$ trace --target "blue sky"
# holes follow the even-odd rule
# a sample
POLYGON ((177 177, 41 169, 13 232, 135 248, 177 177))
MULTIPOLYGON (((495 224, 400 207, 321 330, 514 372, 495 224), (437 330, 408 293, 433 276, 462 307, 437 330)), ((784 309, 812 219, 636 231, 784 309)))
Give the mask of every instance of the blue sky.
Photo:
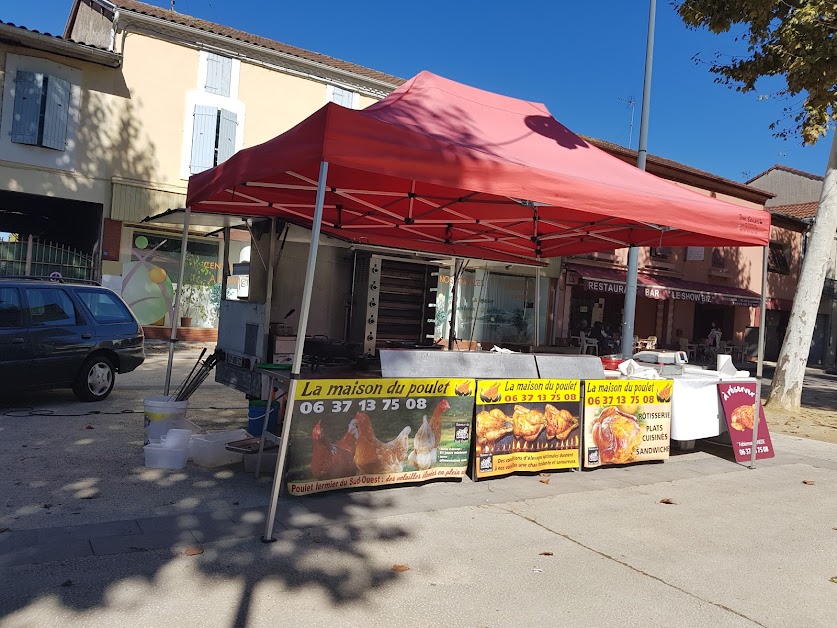
MULTIPOLYGON (((559 1, 519 2, 428 0, 419 3, 368 1, 277 2, 266 0, 175 0, 179 11, 407 78, 425 69, 477 87, 524 99, 544 102, 559 121, 578 133, 628 146, 631 116, 628 98, 636 101, 632 148, 637 147, 648 13, 648 0, 601 0, 595 3, 559 1)), ((770 96, 782 83, 764 84, 757 94, 742 94, 715 82, 706 65, 693 62, 696 53, 709 60, 717 52, 727 55, 742 51, 731 37, 686 30, 667 0, 658 1, 648 151, 740 182, 778 163, 819 175, 824 173, 831 135, 812 147, 803 147, 798 139, 783 141, 772 137, 768 124, 779 118, 786 103, 770 96)), ((60 35, 73 0, 31 0, 2 3, 1 20, 60 35)), ((168 0, 151 0, 151 4, 168 7, 168 0)))

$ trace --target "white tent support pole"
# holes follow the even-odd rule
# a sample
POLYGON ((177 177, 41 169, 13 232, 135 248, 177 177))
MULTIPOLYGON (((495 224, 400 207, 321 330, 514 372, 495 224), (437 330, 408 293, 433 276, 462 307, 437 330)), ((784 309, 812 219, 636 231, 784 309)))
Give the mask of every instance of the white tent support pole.
POLYGON ((761 295, 759 315, 759 325, 756 380, 756 390, 754 406, 753 434, 751 448, 751 456, 749 468, 754 470, 755 466, 758 444, 758 433, 760 414, 761 394, 766 323, 766 306, 768 259, 769 247, 764 245, 763 250, 762 285, 761 286, 761 295))
POLYGON ((167 368, 166 373, 164 395, 168 396, 170 392, 171 378, 173 365, 174 347, 177 340, 177 333, 181 302, 188 242, 188 233, 191 209, 187 205, 184 215, 184 220, 181 244, 181 250, 179 271, 174 309, 172 314, 171 327, 171 334, 169 343, 167 368))
POLYGON ((307 326, 316 265, 328 168, 328 162, 322 161, 320 167, 315 208, 302 300, 295 347, 286 402, 279 454, 275 471, 265 531, 262 541, 268 543, 276 540, 273 535, 276 513, 286 460, 295 395, 301 369, 305 336, 307 331, 307 326))
POLYGON ((633 354, 633 348, 635 317, 635 312, 637 293, 639 248, 635 246, 630 246, 628 253, 628 263, 626 281, 622 330, 622 345, 621 349, 622 357, 626 359, 630 358, 633 354))
MULTIPOLYGON (((268 256, 265 299, 264 326, 263 360, 267 361, 269 359, 270 349, 269 345, 270 339, 270 329, 272 304, 274 272, 275 266, 276 226, 276 218, 271 218, 270 221, 268 256)), ((268 391, 268 398, 270 399, 272 391, 268 391)))
POLYGON ((458 278, 459 260, 453 257, 453 272, 451 282, 449 328, 448 343, 448 350, 452 351, 456 349, 456 318, 457 310, 458 288, 458 278))
POLYGON ((223 229, 223 239, 224 251, 223 255, 222 268, 221 301, 226 299, 228 279, 230 271, 229 263, 230 243, 230 227, 226 225, 223 229))
POLYGON ((534 306, 535 310, 534 315, 534 323, 535 327, 534 340, 535 350, 540 344, 540 268, 535 268, 535 293, 534 306))

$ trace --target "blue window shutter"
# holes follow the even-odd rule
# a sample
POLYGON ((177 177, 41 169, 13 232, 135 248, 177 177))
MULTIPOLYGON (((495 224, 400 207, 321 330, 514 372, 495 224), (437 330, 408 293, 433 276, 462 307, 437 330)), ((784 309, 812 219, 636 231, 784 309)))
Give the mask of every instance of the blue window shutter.
POLYGON ((212 53, 207 53, 207 72, 205 88, 205 92, 220 95, 226 97, 230 96, 231 77, 232 69, 232 59, 212 53))
POLYGON ((195 174, 211 168, 215 165, 215 154, 218 111, 216 107, 197 105, 194 112, 192 141, 190 165, 190 173, 195 174))
POLYGON ((12 129, 10 135, 12 142, 23 144, 37 145, 38 141, 43 81, 43 74, 18 70, 16 76, 15 85, 15 94, 12 129))
POLYGON ((62 151, 66 149, 67 131, 67 126, 69 114, 70 94, 70 83, 56 76, 47 76, 46 80, 47 86, 43 130, 41 145, 50 148, 62 151))
POLYGON ((217 157, 217 165, 225 161, 234 154, 236 142, 237 124, 237 117, 235 113, 222 109, 221 108, 220 113, 218 134, 217 157))

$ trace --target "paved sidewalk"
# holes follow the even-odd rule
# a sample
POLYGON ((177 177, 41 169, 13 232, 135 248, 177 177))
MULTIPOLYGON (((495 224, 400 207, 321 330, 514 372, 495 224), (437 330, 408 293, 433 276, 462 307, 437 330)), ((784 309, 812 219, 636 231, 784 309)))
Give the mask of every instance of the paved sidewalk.
MULTIPOLYGON (((371 491, 326 493, 304 497, 283 498, 280 502, 274 536, 281 536, 284 531, 295 531, 349 521, 357 522, 411 513, 428 512, 458 507, 508 503, 537 498, 622 488, 655 485, 676 481, 732 473, 748 473, 749 469, 732 461, 730 448, 706 444, 702 450, 676 453, 666 462, 607 468, 584 472, 568 471, 552 474, 546 483, 544 475, 512 476, 484 482, 460 481, 428 483, 422 486, 405 486, 371 491)), ((263 536, 269 491, 264 487, 265 508, 232 508, 200 513, 132 519, 80 525, 12 531, 0 534, 0 567, 72 560, 80 558, 167 549, 179 552, 187 548, 225 539, 263 536)), ((758 462, 758 468, 800 464, 837 471, 837 447, 776 434, 777 458, 758 462)))

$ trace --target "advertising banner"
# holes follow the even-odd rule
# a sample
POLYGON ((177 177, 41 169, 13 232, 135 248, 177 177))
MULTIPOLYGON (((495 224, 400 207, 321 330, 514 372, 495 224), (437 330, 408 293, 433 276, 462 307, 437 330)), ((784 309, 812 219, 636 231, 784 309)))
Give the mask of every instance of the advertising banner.
POLYGON ((337 489, 416 482, 442 477, 460 477, 466 474, 471 442, 471 426, 474 407, 475 379, 428 379, 301 380, 298 384, 288 448, 287 487, 290 495, 302 495, 337 489))
MULTIPOLYGON (((729 430, 730 437, 736 461, 740 463, 750 463, 753 437, 754 413, 754 405, 756 397, 756 382, 750 383, 722 383, 717 386, 723 410, 729 430)), ((763 406, 759 402, 759 421, 756 459, 774 458, 774 452, 764 412, 763 406)))
POLYGON ((478 381, 475 462, 475 480, 517 472, 534 472, 579 467, 580 415, 580 380, 500 380, 478 381))
POLYGON ((661 460, 669 458, 671 414, 671 401, 673 384, 671 380, 628 380, 586 380, 584 398, 584 440, 583 455, 585 468, 594 468, 602 465, 623 464, 649 460, 661 460))

